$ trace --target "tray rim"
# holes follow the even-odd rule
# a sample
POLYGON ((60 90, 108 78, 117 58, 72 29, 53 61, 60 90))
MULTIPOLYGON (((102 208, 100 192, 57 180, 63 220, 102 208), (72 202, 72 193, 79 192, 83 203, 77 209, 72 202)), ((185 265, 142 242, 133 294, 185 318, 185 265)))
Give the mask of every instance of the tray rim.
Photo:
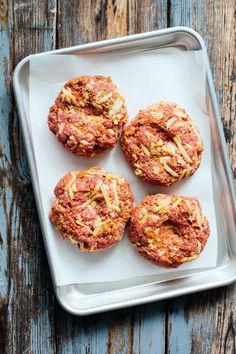
MULTIPOLYGON (((174 297, 231 284, 236 280, 236 270, 234 275, 229 276, 220 281, 213 281, 207 284, 204 284, 182 288, 172 294, 157 294, 154 296, 145 297, 140 299, 127 300, 122 302, 105 306, 103 305, 98 308, 82 310, 76 309, 69 305, 61 298, 59 289, 62 287, 56 286, 52 272, 50 258, 48 254, 47 245, 45 238, 41 213, 38 211, 41 209, 40 202, 37 191, 37 182, 33 164, 34 164, 32 151, 30 151, 30 140, 27 134, 28 127, 26 127, 24 107, 19 93, 20 85, 20 75, 26 64, 30 61, 31 54, 20 61, 15 68, 13 78, 13 87, 19 119, 24 140, 25 150, 27 156, 36 203, 46 251, 56 297, 61 306, 69 313, 82 316, 116 309, 165 299, 174 297)), ((108 47, 112 45, 121 44, 152 38, 158 37, 179 32, 188 36, 195 40, 203 51, 205 55, 205 61, 208 83, 212 101, 212 106, 221 143, 222 153, 222 161, 224 165, 226 176, 232 199, 232 205, 235 216, 236 214, 236 200, 233 180, 226 145, 218 104, 207 54, 206 46, 202 37, 195 31, 187 27, 179 26, 170 28, 148 32, 112 39, 68 47, 35 54, 33 56, 49 54, 69 54, 70 52, 86 50, 93 48, 94 49, 101 47, 108 47)), ((216 267, 214 272, 220 269, 216 267)), ((146 283, 143 287, 147 285, 146 283)))

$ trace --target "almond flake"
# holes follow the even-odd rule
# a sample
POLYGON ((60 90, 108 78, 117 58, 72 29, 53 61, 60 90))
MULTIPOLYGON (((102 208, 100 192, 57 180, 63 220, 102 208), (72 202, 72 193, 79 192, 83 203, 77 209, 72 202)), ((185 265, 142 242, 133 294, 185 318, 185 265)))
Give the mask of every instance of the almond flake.
POLYGON ((156 206, 154 211, 157 212, 158 212, 162 209, 170 205, 170 200, 164 200, 160 202, 157 207, 156 206))
POLYGON ((176 199, 174 203, 173 202, 172 207, 176 208, 181 202, 182 200, 182 198, 177 198, 179 199, 176 199))
POLYGON ((83 139, 84 140, 80 140, 80 144, 84 145, 88 145, 89 143, 89 142, 83 139))
POLYGON ((59 124, 58 125, 58 134, 60 135, 63 131, 65 124, 66 123, 61 123, 59 124))
POLYGON ((75 96, 73 95, 70 88, 68 86, 67 88, 63 87, 62 90, 62 96, 61 94, 62 99, 68 101, 66 102, 72 103, 76 105, 77 103, 75 96))
POLYGON ((184 178, 185 174, 187 171, 188 170, 184 169, 179 176, 178 180, 179 179, 180 180, 184 178))
POLYGON ((179 175, 172 169, 171 168, 169 165, 165 164, 163 166, 166 171, 170 174, 175 177, 179 177, 179 175))
POLYGON ((141 148, 145 154, 146 156, 150 156, 150 153, 146 146, 144 146, 144 145, 140 143, 141 148))
POLYGON ((173 137, 173 139, 178 148, 187 162, 191 163, 192 161, 186 151, 181 143, 181 139, 180 139, 179 135, 175 135, 177 136, 173 137))
POLYGON ((107 189, 107 187, 104 183, 101 187, 101 190, 105 201, 108 208, 111 208, 111 203, 107 189))
POLYGON ((118 112, 122 106, 123 105, 123 101, 121 99, 117 98, 112 107, 109 111, 108 113, 111 117, 112 116, 118 112))
POLYGON ((171 157, 169 156, 161 156, 163 157, 159 157, 161 158, 159 159, 162 164, 164 164, 169 161, 170 161, 171 157))
POLYGON ((187 168, 185 177, 186 176, 187 178, 190 174, 192 170, 191 166, 189 165, 187 168))
POLYGON ((100 104, 104 102, 110 98, 112 97, 112 93, 111 92, 101 98, 98 98, 100 99, 96 101, 100 104))
POLYGON ((166 128, 169 129, 170 127, 177 119, 176 117, 173 117, 169 119, 166 124, 166 128))

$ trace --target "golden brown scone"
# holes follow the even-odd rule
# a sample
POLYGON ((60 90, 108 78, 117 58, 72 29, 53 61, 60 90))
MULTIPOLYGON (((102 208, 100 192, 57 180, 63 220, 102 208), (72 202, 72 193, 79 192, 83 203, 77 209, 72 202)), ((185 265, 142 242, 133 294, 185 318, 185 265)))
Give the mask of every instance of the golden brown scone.
POLYGON ((135 171, 135 174, 141 177, 148 182, 159 185, 168 186, 181 179, 186 178, 193 174, 199 166, 201 161, 201 154, 204 148, 198 129, 193 124, 189 116, 184 109, 173 103, 161 102, 140 111, 128 126, 123 130, 121 139, 122 147, 127 159, 135 171))
POLYGON ((126 223, 129 219, 133 203, 133 196, 128 183, 123 177, 114 175, 100 168, 95 167, 84 171, 78 171, 70 172, 60 179, 54 191, 56 198, 52 206, 51 212, 49 216, 52 222, 60 233, 63 238, 77 244, 81 251, 98 251, 106 249, 112 246, 119 241, 120 241, 123 235, 126 223))
POLYGON ((117 142, 123 126, 127 121, 127 111, 124 98, 110 77, 98 76, 80 76, 66 83, 59 94, 54 104, 50 109, 48 117, 48 125, 51 131, 64 146, 68 150, 77 156, 92 157, 97 155, 106 150, 112 149, 117 142))
POLYGON ((165 267, 177 267, 198 257, 202 251, 206 243, 210 233, 209 225, 207 220, 202 214, 202 210, 199 202, 196 198, 190 197, 189 198, 177 195, 156 194, 145 197, 143 201, 132 210, 131 217, 131 221, 129 229, 129 239, 137 248, 137 250, 143 257, 156 264, 165 267))

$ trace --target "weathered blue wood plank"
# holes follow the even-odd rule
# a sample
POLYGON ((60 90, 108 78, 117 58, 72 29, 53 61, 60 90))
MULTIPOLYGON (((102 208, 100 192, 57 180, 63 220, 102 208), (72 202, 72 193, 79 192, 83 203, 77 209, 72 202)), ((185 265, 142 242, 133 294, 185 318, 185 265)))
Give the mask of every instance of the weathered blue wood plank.
POLYGON ((167 307, 165 302, 160 302, 158 303, 148 304, 144 306, 138 307, 135 312, 134 320, 133 343, 133 353, 148 354, 160 354, 165 353, 166 347, 166 321, 167 307))
MULTIPOLYGON (((232 166, 235 171, 236 153, 236 137, 234 133, 236 131, 235 120, 235 94, 236 90, 234 70, 235 61, 236 57, 233 49, 235 45, 235 1, 220 1, 188 0, 184 1, 170 0, 170 26, 182 25, 189 26, 198 31, 203 37, 207 44, 209 57, 218 97, 221 107, 222 115, 232 166)), ((235 312, 235 285, 228 289, 219 289, 186 297, 171 301, 169 301, 169 307, 168 326, 169 330, 168 339, 168 346, 170 353, 235 353, 235 343, 232 338, 235 330, 236 321, 235 312)))
POLYGON ((109 323, 107 314, 80 318, 70 315, 66 313, 58 306, 57 308, 55 321, 56 320, 59 327, 57 333, 57 347, 58 353, 62 354, 73 353, 71 354, 84 353, 90 353, 97 354, 106 353, 107 351, 109 339, 108 327, 109 323))
POLYGON ((0 129, 1 133, 0 138, 0 167, 2 172, 3 167, 5 171, 9 169, 10 165, 10 152, 9 135, 8 118, 12 108, 11 106, 10 87, 10 82, 12 65, 11 52, 11 43, 10 38, 9 31, 11 31, 13 26, 12 21, 8 16, 8 10, 7 3, 3 2, 1 7, 0 16, 0 81, 0 129))
POLYGON ((55 43, 56 14, 50 12, 56 5, 56 1, 12 1, 2 0, 0 4, 0 353, 52 353, 56 351, 54 320, 54 296, 36 211, 32 190, 29 185, 30 179, 17 117, 15 110, 11 82, 14 64, 28 54, 53 48, 55 43))
POLYGON ((0 348, 6 348, 7 344, 7 313, 8 303, 9 281, 9 271, 8 267, 9 263, 9 259, 8 255, 9 251, 8 236, 10 207, 11 203, 12 193, 9 187, 9 183, 11 163, 9 138, 8 119, 11 110, 10 85, 9 86, 10 78, 11 65, 10 56, 10 41, 8 32, 8 28, 11 27, 7 17, 8 13, 7 4, 3 3, 1 7, 0 22, 0 334, 0 348))

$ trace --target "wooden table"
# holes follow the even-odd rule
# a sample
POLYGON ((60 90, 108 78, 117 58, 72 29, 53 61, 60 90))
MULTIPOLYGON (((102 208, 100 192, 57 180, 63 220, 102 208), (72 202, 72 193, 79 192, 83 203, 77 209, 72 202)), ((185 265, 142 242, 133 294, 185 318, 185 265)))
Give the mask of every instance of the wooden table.
POLYGON ((232 286, 160 302, 84 318, 69 315, 60 308, 55 298, 41 234, 30 178, 12 92, 12 75, 15 65, 24 57, 29 54, 77 44, 180 25, 190 26, 199 32, 207 42, 209 56, 220 106, 228 149, 234 175, 236 178, 236 165, 235 104, 236 100, 235 67, 235 0, 88 0, 74 1, 50 0, 21 1, 17 0, 0 1, 0 181, 0 353, 85 353, 89 354, 120 353, 139 353, 143 354, 178 353, 182 354, 191 353, 235 353, 236 299, 236 286, 232 286))

